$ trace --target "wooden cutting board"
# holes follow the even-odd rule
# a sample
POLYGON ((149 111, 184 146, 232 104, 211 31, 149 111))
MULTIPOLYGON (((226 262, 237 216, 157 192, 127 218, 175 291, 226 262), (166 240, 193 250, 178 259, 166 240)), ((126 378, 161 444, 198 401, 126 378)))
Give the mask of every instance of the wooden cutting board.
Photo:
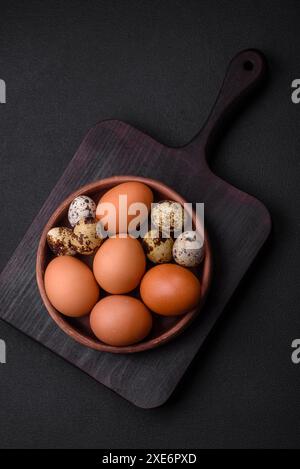
POLYGON ((219 96, 211 114, 202 130, 191 143, 181 148, 169 148, 156 141, 149 136, 123 122, 112 120, 101 122, 91 129, 35 219, 0 276, 0 317, 7 322, 55 352, 99 381, 136 405, 145 408, 152 408, 163 404, 169 397, 221 314, 224 307, 269 234, 271 225, 269 213, 261 202, 229 185, 211 172, 207 163, 207 154, 215 140, 218 126, 227 119, 232 109, 244 99, 263 80, 265 69, 264 58, 258 51, 248 50, 237 55, 230 64, 219 96), (173 341, 155 350, 131 355, 117 355, 98 352, 81 346, 62 332, 47 314, 38 293, 35 276, 35 267, 37 244, 43 228, 53 211, 70 193, 86 184, 113 175, 137 175, 157 179, 169 185, 190 202, 205 202, 205 223, 210 236, 214 258, 214 272, 211 292, 204 308, 191 327, 173 341))

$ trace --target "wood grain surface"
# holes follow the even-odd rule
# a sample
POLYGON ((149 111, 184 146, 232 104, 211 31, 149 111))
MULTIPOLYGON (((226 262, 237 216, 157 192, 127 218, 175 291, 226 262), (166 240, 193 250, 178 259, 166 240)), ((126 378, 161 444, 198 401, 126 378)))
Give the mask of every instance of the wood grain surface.
POLYGON ((206 124, 199 134, 190 144, 178 149, 167 147, 140 131, 123 122, 110 120, 98 124, 90 130, 70 163, 51 193, 2 273, 0 279, 1 318, 25 333, 136 405, 145 408, 152 408, 163 404, 171 394, 221 314, 224 307, 269 234, 271 225, 269 214, 263 204, 253 197, 236 189, 212 173, 207 162, 207 153, 216 139, 218 129, 232 111, 264 78, 265 64, 262 55, 256 51, 244 51, 236 56, 230 64, 220 95, 206 124), (214 255, 214 274, 210 293, 205 306, 191 327, 173 341, 157 349, 132 355, 116 355, 89 349, 79 344, 62 332, 49 316, 44 308, 36 285, 35 272, 36 251, 42 230, 55 209, 69 194, 84 185, 113 175, 137 175, 160 180, 178 192, 190 202, 205 202, 205 223, 208 230, 214 255))

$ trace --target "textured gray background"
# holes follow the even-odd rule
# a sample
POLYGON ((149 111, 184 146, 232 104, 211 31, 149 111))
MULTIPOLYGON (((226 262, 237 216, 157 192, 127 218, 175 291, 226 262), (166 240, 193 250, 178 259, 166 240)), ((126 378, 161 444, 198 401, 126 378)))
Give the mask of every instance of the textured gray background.
POLYGON ((300 76, 300 43, 299 39, 300 5, 299 1, 151 1, 73 1, 60 2, 1 2, 0 31, 0 78, 5 79, 8 87, 7 104, 0 107, 0 154, 1 252, 0 265, 2 269, 87 131, 96 121, 111 117, 121 119, 143 129, 164 143, 177 145, 188 141, 200 127, 214 99, 228 61, 239 49, 256 47, 264 51, 270 62, 270 81, 262 96, 239 117, 218 147, 212 165, 218 174, 236 186, 260 198, 270 209, 274 224, 273 235, 227 308, 222 320, 193 364, 177 392, 164 407, 149 411, 137 409, 48 351, 5 324, 0 322, 0 337, 8 342, 8 364, 0 366, 0 447, 98 447, 102 448, 217 447, 300 447, 300 366, 291 365, 291 340, 300 337, 299 282, 299 202, 300 105, 292 105, 290 98, 290 82, 300 76))

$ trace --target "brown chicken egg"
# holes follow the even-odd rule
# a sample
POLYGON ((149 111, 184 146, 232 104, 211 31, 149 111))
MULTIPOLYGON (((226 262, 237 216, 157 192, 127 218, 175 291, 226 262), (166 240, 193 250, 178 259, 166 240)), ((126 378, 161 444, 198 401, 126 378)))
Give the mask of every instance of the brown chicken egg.
POLYGON ((174 316, 183 314, 191 310, 196 307, 200 300, 201 294, 201 286, 197 277, 189 270, 181 266, 173 264, 161 264, 152 268, 146 273, 141 282, 140 291, 141 297, 143 301, 149 309, 158 314, 166 316, 174 316))
MULTIPOLYGON (((130 222, 140 214, 139 220, 141 225, 146 220, 150 212, 152 201, 153 203, 153 194, 150 188, 146 185, 140 182, 128 182, 117 185, 111 189, 102 196, 97 206, 96 213, 96 218, 102 221, 105 228, 107 230, 112 234, 123 232, 127 232, 129 226, 130 231, 130 222), (142 213, 138 207, 132 204, 143 204, 145 211, 142 213), (104 204, 111 204, 114 209, 113 211, 109 210, 104 204), (120 216, 125 221, 120 223, 120 216)), ((136 228, 135 224, 132 229, 136 228)))
POLYGON ((60 256, 52 260, 48 265, 45 272, 44 280, 46 293, 51 304, 61 313, 67 316, 73 317, 77 317, 85 315, 89 313, 99 298, 99 287, 91 271, 88 266, 78 259, 70 256, 60 256))
POLYGON ((105 241, 96 253, 93 264, 93 269, 96 280, 103 289, 112 294, 121 294, 129 292, 138 286, 146 268, 146 261, 142 246, 137 240, 128 236, 124 238, 119 236, 116 236, 105 241))
POLYGON ((152 317, 147 307, 138 299, 129 296, 121 295, 112 295, 104 298, 95 305, 91 313, 90 319, 90 323, 92 330, 98 339, 109 345, 116 346, 124 346, 133 344, 138 342, 145 338, 150 332, 152 325, 152 317))

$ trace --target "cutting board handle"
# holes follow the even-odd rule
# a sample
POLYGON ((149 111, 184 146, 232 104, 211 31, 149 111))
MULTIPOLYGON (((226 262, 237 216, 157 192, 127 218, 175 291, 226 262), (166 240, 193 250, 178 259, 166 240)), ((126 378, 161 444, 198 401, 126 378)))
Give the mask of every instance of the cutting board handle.
POLYGON ((257 50, 248 49, 239 53, 233 58, 228 67, 220 92, 209 116, 206 122, 201 130, 188 146, 191 150, 201 149, 206 151, 216 133, 232 111, 262 82, 265 76, 266 68, 266 61, 264 55, 257 50))

